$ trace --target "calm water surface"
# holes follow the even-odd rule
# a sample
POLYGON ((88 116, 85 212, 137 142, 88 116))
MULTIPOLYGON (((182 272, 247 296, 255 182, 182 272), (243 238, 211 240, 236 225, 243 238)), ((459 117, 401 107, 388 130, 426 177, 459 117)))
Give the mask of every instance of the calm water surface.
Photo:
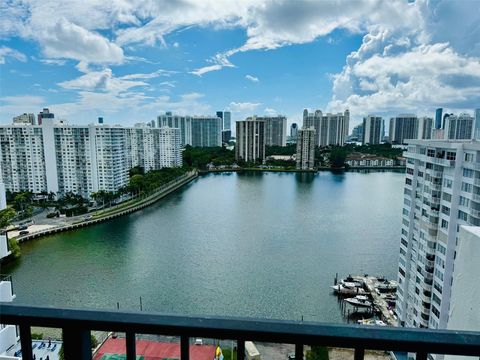
POLYGON ((23 245, 21 261, 2 267, 2 272, 13 274, 16 304, 24 304, 115 309, 119 301, 121 309, 137 310, 141 295, 145 310, 165 313, 246 316, 266 318, 299 319, 334 322, 343 321, 336 298, 329 289, 336 272, 341 274, 356 273, 382 274, 394 279, 396 275, 404 174, 391 172, 334 174, 325 172, 317 174, 272 173, 212 174, 203 176, 151 207, 139 212, 96 226, 35 240, 23 245))

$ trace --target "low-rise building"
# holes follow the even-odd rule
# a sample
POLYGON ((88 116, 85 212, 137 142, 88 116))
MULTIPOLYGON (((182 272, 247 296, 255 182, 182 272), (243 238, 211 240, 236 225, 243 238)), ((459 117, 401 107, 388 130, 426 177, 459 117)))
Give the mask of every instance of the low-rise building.
POLYGON ((353 168, 358 167, 392 167, 396 165, 395 160, 390 158, 382 157, 370 154, 356 153, 351 153, 347 158, 345 162, 348 165, 353 168))

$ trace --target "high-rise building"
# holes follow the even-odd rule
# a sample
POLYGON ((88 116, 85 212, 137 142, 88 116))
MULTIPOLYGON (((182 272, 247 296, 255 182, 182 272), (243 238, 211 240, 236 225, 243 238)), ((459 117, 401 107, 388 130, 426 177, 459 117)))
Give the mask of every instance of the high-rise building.
POLYGON ((418 118, 418 134, 416 138, 419 139, 431 139, 432 137, 432 132, 434 128, 433 125, 433 119, 428 117, 420 117, 422 118, 418 118))
POLYGON ((480 140, 480 107, 479 109, 475 109, 474 113, 475 121, 475 125, 474 138, 478 140, 480 140))
POLYGON ((216 116, 193 116, 191 122, 192 132, 192 143, 191 143, 193 147, 214 147, 222 145, 222 119, 216 116))
POLYGON ((384 121, 382 117, 378 117, 374 115, 369 115, 363 119, 363 139, 362 144, 369 144, 373 145, 375 144, 379 144, 383 141, 384 131, 384 121))
POLYGON ((278 115, 280 116, 267 116, 257 117, 258 120, 263 120, 265 123, 265 146, 286 146, 287 138, 287 118, 284 116, 278 115))
POLYGON ((245 120, 236 122, 236 138, 235 155, 236 161, 255 162, 263 163, 265 159, 265 121, 259 120, 255 117, 250 117, 245 120))
POLYGON ((350 114, 348 109, 343 113, 332 114, 328 113, 323 115, 321 111, 317 110, 313 113, 309 113, 306 108, 303 113, 303 127, 308 128, 313 126, 316 131, 316 135, 315 146, 344 145, 348 135, 350 114))
POLYGON ((474 118, 468 114, 464 113, 457 116, 452 114, 446 118, 445 129, 445 133, 446 139, 473 139, 474 122, 474 118))
POLYGON ((448 325, 453 276, 456 266, 457 237, 461 225, 480 226, 480 156, 480 143, 473 141, 419 140, 409 140, 408 151, 403 154, 407 159, 407 166, 404 193, 404 203, 400 245, 397 298, 396 310, 402 325, 410 327, 425 327, 445 329, 448 325))
POLYGON ((159 115, 157 118, 157 122, 156 127, 163 127, 167 126, 171 128, 177 128, 180 130, 181 138, 181 142, 182 146, 188 145, 192 145, 192 123, 191 125, 192 117, 190 116, 185 116, 175 115, 171 112, 167 112, 163 115, 159 115))
POLYGON ((227 144, 228 144, 231 139, 231 130, 222 130, 222 143, 227 144))
POLYGON ((16 124, 27 124, 34 125, 35 123, 35 117, 33 113, 28 113, 30 114, 25 113, 24 114, 17 116, 13 117, 13 123, 16 124))
POLYGON ((364 130, 364 126, 363 122, 353 128, 352 133, 349 138, 349 140, 354 141, 361 142, 363 143, 364 130))
POLYGON ((435 129, 441 129, 442 127, 442 118, 443 108, 437 108, 435 114, 435 129))
POLYGON ((50 112, 48 108, 43 108, 43 110, 38 114, 37 119, 37 123, 34 125, 42 125, 44 119, 54 119, 54 114, 50 112))
POLYGON ((292 139, 296 139, 297 137, 298 132, 299 128, 298 130, 298 125, 296 123, 292 123, 290 127, 290 136, 292 139))
POLYGON ((231 112, 228 111, 224 111, 223 116, 223 129, 226 130, 231 130, 231 112))
POLYGON ((390 119, 389 136, 391 143, 396 144, 405 144, 405 140, 410 139, 417 139, 418 135, 418 119, 416 115, 408 114, 403 114, 390 119))
POLYGON ((115 191, 128 184, 128 171, 135 166, 141 166, 148 171, 165 167, 176 167, 182 164, 180 149, 180 129, 166 127, 152 128, 147 126, 130 128, 104 125, 73 126, 63 123, 56 123, 52 121, 45 121, 42 126, 32 125, 14 125, 0 126, 0 142, 1 178, 4 182, 6 189, 13 192, 30 191, 34 193, 53 192, 62 195, 68 192, 73 192, 86 197, 99 190, 115 191))
POLYGON ((309 128, 303 128, 298 131, 297 139, 296 158, 296 169, 309 170, 314 169, 315 147, 315 133, 316 131, 313 126, 309 128))

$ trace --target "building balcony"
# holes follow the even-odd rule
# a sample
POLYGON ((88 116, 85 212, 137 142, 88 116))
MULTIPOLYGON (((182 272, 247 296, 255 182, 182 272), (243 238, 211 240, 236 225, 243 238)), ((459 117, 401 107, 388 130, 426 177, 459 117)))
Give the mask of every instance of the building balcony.
POLYGON ((480 218, 480 212, 479 210, 469 209, 469 212, 471 216, 478 218, 480 218))
POLYGON ((471 356, 477 356, 480 352, 480 332, 451 331, 394 327, 383 327, 306 322, 214 317, 187 317, 144 313, 80 310, 31 307, 0 304, 3 323, 19 325, 23 360, 32 360, 31 326, 57 327, 63 330, 64 359, 92 359, 90 330, 122 332, 126 334, 126 360, 136 359, 136 334, 152 334, 176 336, 180 337, 180 360, 188 360, 190 351, 190 339, 196 337, 222 339, 233 339, 237 341, 237 359, 245 359, 245 341, 249 340, 266 342, 295 344, 295 359, 304 359, 304 345, 314 345, 349 348, 353 348, 355 352, 354 360, 363 360, 365 350, 402 351, 416 353, 416 360, 426 360, 429 353, 471 356))

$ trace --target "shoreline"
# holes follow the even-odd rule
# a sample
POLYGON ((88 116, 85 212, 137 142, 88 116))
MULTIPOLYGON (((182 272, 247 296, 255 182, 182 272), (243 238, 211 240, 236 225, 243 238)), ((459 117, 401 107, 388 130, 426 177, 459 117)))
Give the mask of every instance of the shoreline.
POLYGON ((103 215, 101 213, 98 217, 91 220, 81 221, 67 225, 50 228, 25 235, 17 238, 17 243, 21 244, 26 241, 57 233, 64 232, 98 224, 104 222, 138 211, 156 203, 159 200, 182 187, 198 177, 199 173, 195 171, 185 175, 182 179, 177 180, 172 184, 152 195, 139 201, 116 210, 115 208, 103 215))
POLYGON ((328 171, 335 172, 344 171, 346 172, 356 170, 405 170, 407 166, 365 166, 363 167, 336 168, 326 167, 320 167, 314 170, 287 169, 273 169, 251 168, 247 168, 231 169, 233 168, 223 169, 197 170, 199 175, 211 173, 238 172, 254 171, 259 172, 279 172, 302 173, 316 173, 322 171, 328 171))

